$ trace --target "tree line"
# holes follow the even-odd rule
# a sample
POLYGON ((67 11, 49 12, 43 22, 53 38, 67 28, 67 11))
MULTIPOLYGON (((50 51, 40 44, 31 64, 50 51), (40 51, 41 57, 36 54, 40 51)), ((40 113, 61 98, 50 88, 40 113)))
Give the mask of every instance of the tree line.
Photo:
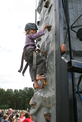
POLYGON ((25 87, 23 90, 19 89, 20 90, 14 89, 16 90, 9 89, 5 90, 2 88, 0 88, 0 109, 6 109, 10 108, 14 109, 25 110, 28 108, 30 108, 29 103, 29 102, 32 97, 34 93, 34 89, 32 88, 25 87))

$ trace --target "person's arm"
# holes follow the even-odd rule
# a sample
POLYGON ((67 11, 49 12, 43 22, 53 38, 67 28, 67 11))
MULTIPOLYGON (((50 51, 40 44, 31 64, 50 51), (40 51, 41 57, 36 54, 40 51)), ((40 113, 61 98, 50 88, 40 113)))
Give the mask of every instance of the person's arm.
POLYGON ((30 34, 29 37, 33 39, 35 39, 41 37, 43 34, 44 36, 44 30, 50 25, 45 25, 42 30, 37 33, 33 34, 30 34))
POLYGON ((43 31, 50 25, 45 25, 42 30, 43 31))

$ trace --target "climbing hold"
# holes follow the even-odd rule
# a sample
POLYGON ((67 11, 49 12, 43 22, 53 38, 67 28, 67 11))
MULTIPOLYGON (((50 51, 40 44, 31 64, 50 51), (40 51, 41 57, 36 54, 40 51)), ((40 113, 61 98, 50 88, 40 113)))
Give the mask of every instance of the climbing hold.
POLYGON ((41 46, 37 45, 36 50, 37 53, 40 53, 40 47, 41 46))
POLYGON ((39 26, 40 22, 41 21, 37 21, 37 25, 39 26))
POLYGON ((60 48, 61 50, 61 55, 62 55, 66 53, 65 44, 62 44, 60 48))
POLYGON ((51 30, 51 26, 50 25, 46 27, 48 30, 49 32, 51 30))
POLYGON ((37 38, 36 40, 36 44, 38 41, 41 41, 41 38, 37 38))
POLYGON ((41 81, 43 85, 47 85, 47 83, 46 79, 42 79, 39 81, 41 81))
POLYGON ((46 58, 47 57, 47 50, 43 52, 43 54, 46 58))
POLYGON ((38 41, 41 41, 41 38, 38 38, 38 41))
POLYGON ((36 108, 36 103, 34 102, 35 103, 31 103, 31 107, 36 108))
POLYGON ((36 49, 37 53, 40 53, 40 49, 36 49))
POLYGON ((77 31, 76 35, 79 40, 82 41, 82 28, 81 28, 77 31))
POLYGON ((44 115, 45 118, 47 122, 50 122, 50 118, 51 114, 49 112, 45 112, 44 115))
POLYGON ((49 0, 47 0, 45 3, 44 7, 47 8, 48 8, 49 4, 49 0))

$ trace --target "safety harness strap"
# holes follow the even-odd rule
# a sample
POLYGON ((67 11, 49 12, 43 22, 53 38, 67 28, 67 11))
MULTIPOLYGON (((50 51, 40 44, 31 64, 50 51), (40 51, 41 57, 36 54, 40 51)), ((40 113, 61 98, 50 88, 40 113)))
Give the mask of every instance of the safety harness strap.
POLYGON ((20 70, 19 68, 18 72, 21 72, 23 67, 24 58, 25 50, 26 52, 26 47, 30 46, 34 46, 34 48, 36 48, 35 44, 28 44, 30 45, 26 45, 23 50, 21 61, 20 70))

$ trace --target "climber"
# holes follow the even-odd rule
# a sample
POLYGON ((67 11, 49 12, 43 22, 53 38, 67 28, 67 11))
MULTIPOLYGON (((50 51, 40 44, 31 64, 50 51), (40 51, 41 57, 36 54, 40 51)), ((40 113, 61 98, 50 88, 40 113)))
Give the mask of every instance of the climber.
MULTIPOLYGON (((31 78, 34 83, 34 88, 37 89, 35 88, 42 89, 43 85, 40 86, 37 82, 37 80, 45 79, 47 78, 43 76, 44 74, 45 72, 46 74, 46 66, 45 62, 42 57, 41 57, 39 53, 36 53, 36 68, 37 69, 33 70, 33 56, 36 51, 36 48, 34 40, 37 38, 38 38, 44 35, 44 30, 48 28, 47 27, 50 25, 45 25, 42 30, 37 33, 37 28, 36 24, 32 23, 27 23, 25 27, 26 37, 24 50, 22 56, 22 64, 23 62, 23 56, 25 60, 28 64, 30 68, 30 74, 31 78)), ((19 71, 20 73, 21 71, 23 66, 22 65, 19 71)))

